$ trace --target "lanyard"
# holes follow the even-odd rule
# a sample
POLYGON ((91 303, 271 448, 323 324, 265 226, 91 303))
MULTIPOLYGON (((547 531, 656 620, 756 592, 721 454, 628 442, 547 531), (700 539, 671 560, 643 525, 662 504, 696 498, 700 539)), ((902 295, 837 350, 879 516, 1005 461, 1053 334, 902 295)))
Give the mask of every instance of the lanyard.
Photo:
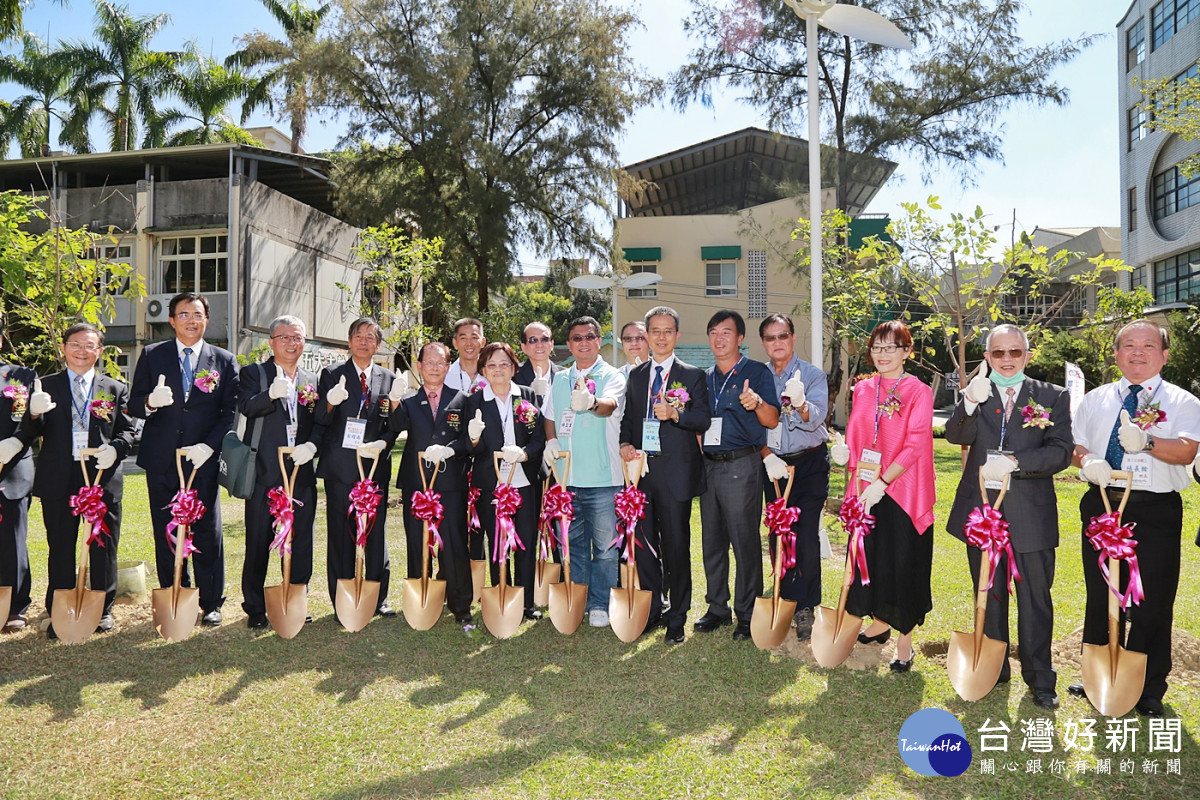
POLYGON ((295 425, 297 416, 298 391, 296 383, 299 377, 298 369, 295 379, 288 378, 285 371, 280 368, 280 374, 289 379, 290 389, 286 399, 286 404, 289 415, 289 422, 295 425))
MULTIPOLYGON (((883 414, 882 407, 879 397, 883 376, 879 374, 876 385, 875 400, 874 431, 873 445, 877 444, 878 435, 881 418, 883 414)), ((907 377, 907 373, 903 371, 896 381, 892 388, 889 392, 886 399, 890 400, 894 398, 898 399, 897 392, 900 384, 905 377, 907 377)))
POLYGON ((496 398, 496 404, 500 418, 501 416, 504 445, 515 444, 515 431, 512 421, 513 416, 512 395, 510 394, 502 398, 498 396, 496 398), (510 440, 509 431, 513 432, 511 442, 510 440))
POLYGON ((720 407, 720 400, 730 380, 737 374, 738 368, 745 359, 743 355, 734 366, 730 373, 726 377, 719 391, 716 388, 716 377, 717 367, 713 366, 712 381, 712 387, 715 394, 715 399, 713 403, 713 414, 719 413, 720 407))
MULTIPOLYGON (((662 402, 668 387, 670 375, 674 365, 674 361, 672 361, 672 365, 663 376, 662 384, 660 388, 660 392, 657 398, 652 395, 650 391, 653 382, 652 378, 648 380, 647 397, 647 413, 646 420, 653 419, 653 408, 658 402, 662 402)), ((662 366, 651 362, 652 371, 662 366)))
MULTIPOLYGON (((1002 415, 999 445, 1000 450, 1004 450, 1006 439, 1007 425, 1010 415, 1004 412, 1003 407, 1006 403, 1002 403, 1001 417, 1002 415)), ((1019 395, 1019 391, 1014 393, 1013 398, 1013 409, 1012 413, 1016 414, 1016 399, 1019 395)))
MULTIPOLYGON (((89 429, 89 422, 87 416, 91 400, 94 394, 95 386, 95 380, 94 377, 89 386, 88 394, 81 407, 76 400, 76 393, 73 388, 70 392, 72 405, 80 431, 89 429)), ((74 383, 74 378, 72 377, 72 383, 74 383)))

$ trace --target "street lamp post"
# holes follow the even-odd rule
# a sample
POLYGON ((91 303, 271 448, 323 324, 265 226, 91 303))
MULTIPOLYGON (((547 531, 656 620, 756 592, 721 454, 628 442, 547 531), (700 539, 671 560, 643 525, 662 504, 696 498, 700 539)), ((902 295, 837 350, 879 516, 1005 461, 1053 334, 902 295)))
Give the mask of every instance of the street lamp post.
POLYGON ((617 367, 617 341, 619 328, 618 307, 618 294, 621 289, 643 288, 662 281, 662 276, 656 273, 642 272, 626 275, 622 277, 591 274, 580 275, 568 281, 570 288, 585 290, 596 289, 612 289, 612 325, 613 335, 612 366, 617 367))

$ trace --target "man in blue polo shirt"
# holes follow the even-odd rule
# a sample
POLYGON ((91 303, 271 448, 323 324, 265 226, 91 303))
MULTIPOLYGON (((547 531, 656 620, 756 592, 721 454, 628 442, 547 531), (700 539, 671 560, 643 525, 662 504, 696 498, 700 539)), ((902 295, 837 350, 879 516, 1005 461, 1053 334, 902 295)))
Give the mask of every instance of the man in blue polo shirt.
POLYGON ((693 625, 696 632, 709 632, 730 623, 729 550, 732 545, 736 562, 733 612, 739 617, 733 636, 734 640, 750 640, 750 622, 755 601, 763 592, 763 573, 759 524, 762 514, 764 472, 761 451, 767 444, 767 431, 779 423, 778 397, 770 370, 762 363, 745 358, 739 351, 746 332, 744 319, 736 311, 724 310, 716 312, 707 325, 709 345, 717 363, 706 371, 712 421, 703 439, 707 490, 700 497, 702 525, 702 547, 707 586, 708 611, 693 625))

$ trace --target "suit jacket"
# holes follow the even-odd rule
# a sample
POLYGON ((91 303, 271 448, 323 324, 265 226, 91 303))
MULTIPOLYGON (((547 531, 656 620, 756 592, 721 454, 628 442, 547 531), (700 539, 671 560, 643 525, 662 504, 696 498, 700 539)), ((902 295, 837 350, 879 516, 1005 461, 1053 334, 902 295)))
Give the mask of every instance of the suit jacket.
MULTIPOLYGON (((321 455, 316 473, 318 477, 352 484, 358 480, 356 451, 342 446, 347 421, 358 417, 362 406, 362 418, 366 420, 363 444, 382 439, 386 445, 375 473, 374 480, 386 489, 391 473, 390 450, 397 437, 397 432, 389 430, 387 422, 390 406, 387 396, 395 378, 394 372, 376 365, 372 369, 367 401, 364 406, 358 372, 351 358, 338 366, 327 366, 322 370, 318 383, 318 399, 315 412, 315 422, 325 428, 321 455), (325 401, 328 391, 337 384, 342 377, 346 378, 345 387, 349 395, 341 405, 330 407, 325 401)), ((371 469, 371 460, 364 460, 364 474, 371 469)))
MULTIPOLYGON (((247 419, 243 440, 247 445, 251 442, 256 426, 262 425, 262 429, 256 461, 256 486, 277 487, 283 483, 279 465, 278 448, 288 446, 287 429, 290 419, 286 399, 271 400, 268 390, 261 390, 260 373, 265 373, 267 389, 280 372, 273 358, 264 363, 248 365, 241 370, 238 400, 238 409, 247 419)), ((309 406, 302 405, 298 397, 296 445, 311 442, 321 451, 324 427, 316 424, 314 411, 319 398, 309 406)), ((314 461, 301 466, 297 474, 297 482, 306 485, 315 485, 314 461)), ((318 375, 299 367, 295 381, 298 389, 310 384, 316 390, 318 375)))
MULTIPOLYGON (((682 361, 676 356, 667 380, 667 389, 678 382, 688 391, 689 399, 677 422, 669 421, 659 424, 661 452, 669 458, 672 480, 668 482, 675 500, 688 500, 702 494, 706 489, 703 456, 697 437, 708 429, 711 422, 707 383, 704 371, 682 361)), ((653 361, 649 360, 630 370, 625 397, 625 411, 621 420, 620 441, 641 450, 643 424, 648 416, 648 399, 653 361)))
MULTIPOLYGON (((471 486, 490 491, 496 487, 497 479, 493 458, 494 453, 503 447, 503 425, 495 402, 484 402, 484 390, 468 396, 464 404, 464 431, 477 410, 482 409, 482 418, 485 424, 479 443, 472 448, 473 464, 471 475, 471 486)), ((530 423, 523 423, 514 416, 513 421, 515 444, 525 450, 528 459, 520 464, 531 485, 537 486, 540 482, 545 444, 545 428, 541 411, 537 408, 534 420, 530 423)), ((520 394, 520 399, 536 405, 536 396, 531 388, 514 384, 520 394)), ((520 400, 510 395, 514 408, 520 400)))
MULTIPOLYGON (((1059 539, 1057 507, 1053 476, 1070 465, 1074 448, 1068 393, 1061 387, 1027 378, 1016 396, 1012 417, 1007 424, 1005 448, 1017 458, 1020 468, 1011 474, 1010 486, 1000 510, 1008 525, 1015 552, 1029 552, 1057 547, 1059 539), (1022 409, 1032 401, 1049 410, 1051 425, 1047 427, 1024 426, 1022 409)), ((963 526, 970 511, 981 504, 978 480, 978 468, 986 461, 988 449, 999 449, 1004 400, 1003 389, 994 386, 992 396, 969 416, 960 400, 946 426, 946 439, 951 443, 970 446, 968 457, 947 524, 947 531, 964 542, 963 526)))
MULTIPOLYGON (((70 372, 63 371, 42 378, 43 391, 50 395, 56 407, 36 419, 27 413, 17 434, 24 443, 30 444, 40 436, 42 441, 38 456, 32 494, 41 498, 63 498, 75 493, 83 484, 82 468, 72 458, 74 412, 70 372)), ((133 423, 127 413, 129 390, 125 384, 97 372, 94 377, 92 396, 96 400, 102 393, 112 397, 115 407, 106 420, 88 412, 88 446, 94 449, 110 443, 117 452, 117 465, 101 474, 100 481, 117 499, 122 495, 122 461, 131 452, 133 444, 133 423)), ((95 478, 96 467, 93 458, 88 460, 89 477, 95 478)))
MULTIPOLYGON (((27 447, 6 464, 0 466, 0 495, 10 500, 14 500, 27 496, 32 488, 34 477, 34 461, 30 449, 27 447)), ((19 384, 24 387, 27 395, 32 393, 32 388, 36 375, 32 369, 11 364, 0 364, 0 388, 10 385, 19 384)), ((13 419, 13 400, 0 394, 0 441, 15 435, 21 422, 21 418, 13 419)))
POLYGON ((211 392, 205 392, 196 387, 192 388, 185 403, 182 388, 182 375, 175 338, 146 347, 136 365, 129 399, 130 416, 146 419, 136 462, 148 472, 176 472, 175 450, 204 442, 215 454, 201 468, 201 474, 210 471, 215 476, 223 438, 233 424, 237 401, 238 369, 235 357, 228 351, 205 342, 197 359, 196 372, 207 370, 217 373, 218 382, 211 392), (146 400, 157 384, 161 374, 174 392, 174 402, 151 413, 146 405, 146 400))
POLYGON ((443 386, 439 394, 437 410, 430 408, 425 388, 421 388, 412 396, 403 400, 392 409, 388 427, 397 434, 402 431, 409 431, 398 473, 396 487, 416 492, 422 485, 421 469, 426 469, 426 480, 431 477, 429 469, 420 463, 418 454, 432 444, 449 446, 455 451, 455 457, 446 460, 444 468, 438 473, 436 488, 447 491, 464 491, 467 486, 466 481, 471 447, 466 435, 466 418, 463 411, 468 396, 448 386, 443 386))
MULTIPOLYGON (((531 361, 526 360, 516 371, 512 380, 513 384, 532 387, 532 383, 535 378, 533 367, 531 361)), ((558 376, 567 371, 564 367, 558 365, 551 362, 550 367, 550 375, 548 379, 551 384, 558 376)), ((544 400, 544 396, 539 394, 538 399, 539 409, 544 400)))

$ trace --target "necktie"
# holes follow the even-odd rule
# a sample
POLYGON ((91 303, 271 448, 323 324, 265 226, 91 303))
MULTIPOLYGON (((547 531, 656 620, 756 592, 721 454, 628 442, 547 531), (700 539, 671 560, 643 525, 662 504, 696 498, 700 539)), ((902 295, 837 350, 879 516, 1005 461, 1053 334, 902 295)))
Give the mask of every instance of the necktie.
POLYGON ((432 416, 436 419, 437 414, 439 393, 436 391, 428 392, 428 400, 432 416))
POLYGON ((370 399, 369 387, 367 382, 366 371, 360 373, 360 377, 361 399, 360 408, 365 405, 369 405, 370 399))
POLYGON ((651 386, 651 405, 655 404, 659 401, 663 383, 663 365, 655 365, 655 377, 651 386))
MULTIPOLYGON (((1121 422, 1119 413, 1111 431, 1105 457, 1107 462, 1115 469, 1120 470, 1125 452, 1120 443, 1118 433, 1121 422)), ((1123 403, 1123 408, 1132 416, 1136 415, 1137 403, 1137 396, 1143 387, 1139 385, 1130 385, 1128 394, 1123 403)))
POLYGON ((84 377, 78 374, 74 379, 74 385, 73 390, 76 412, 74 426, 75 430, 87 430, 87 399, 83 390, 84 377))
POLYGON ((194 380, 194 372, 192 364, 192 359, 193 349, 186 346, 183 350, 183 357, 181 365, 182 369, 183 391, 186 399, 192 389, 194 380))
POLYGON ((1007 399, 1004 408, 1004 414, 1006 419, 1010 419, 1015 405, 1015 387, 1008 387, 1006 390, 1007 399))

